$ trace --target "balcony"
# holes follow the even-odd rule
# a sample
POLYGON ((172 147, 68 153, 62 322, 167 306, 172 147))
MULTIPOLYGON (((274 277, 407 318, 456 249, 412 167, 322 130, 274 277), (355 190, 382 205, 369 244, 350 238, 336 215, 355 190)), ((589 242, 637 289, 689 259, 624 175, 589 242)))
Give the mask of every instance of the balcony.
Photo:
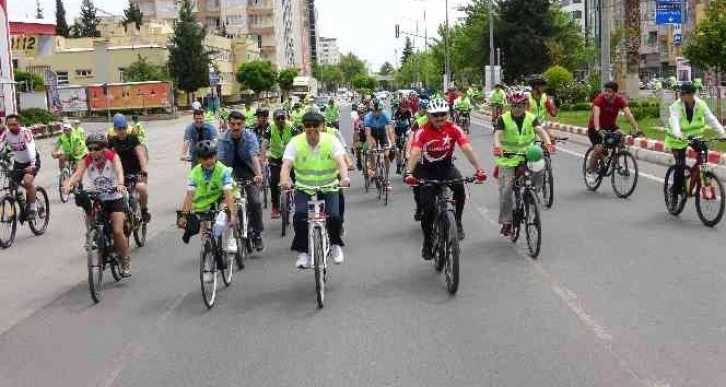
POLYGON ((247 7, 247 15, 271 15, 273 12, 273 6, 272 1, 264 1, 260 0, 259 2, 255 3, 249 3, 247 7))
POLYGON ((248 29, 250 34, 260 35, 264 36, 269 35, 274 35, 275 33, 275 29, 273 24, 259 24, 257 25, 249 25, 248 29))

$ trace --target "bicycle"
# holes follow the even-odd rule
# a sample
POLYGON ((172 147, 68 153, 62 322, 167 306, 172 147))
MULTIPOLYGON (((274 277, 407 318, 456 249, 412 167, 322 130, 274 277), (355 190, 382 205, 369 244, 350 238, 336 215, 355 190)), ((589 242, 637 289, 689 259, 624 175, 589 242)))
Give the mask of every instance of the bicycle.
POLYGON ((470 134, 470 112, 468 111, 459 111, 456 118, 457 125, 461 127, 464 130, 466 134, 470 134))
POLYGON ((115 245, 110 220, 103 210, 101 195, 116 192, 115 188, 99 189, 82 189, 76 188, 73 193, 77 197, 87 194, 91 202, 90 212, 86 214, 85 221, 87 229, 84 246, 87 256, 88 279, 90 295, 95 303, 99 303, 103 297, 103 274, 106 269, 110 267, 112 276, 117 283, 122 279, 120 268, 119 256, 115 251, 115 245))
MULTIPOLYGON (((543 141, 539 140, 535 142, 541 146, 543 153, 543 158, 545 162, 545 167, 543 177, 542 198, 544 206, 549 209, 553 206, 554 198, 554 182, 551 155, 543 141)), ((551 139, 553 143, 563 143, 569 138, 559 138, 555 137, 551 139)))
POLYGON ((383 159, 385 156, 385 152, 390 148, 382 148, 384 149, 376 148, 378 149, 369 150, 369 152, 374 154, 374 163, 375 175, 371 179, 376 187, 378 200, 383 200, 385 206, 387 205, 389 200, 389 192, 388 187, 389 183, 388 176, 388 171, 385 166, 385 163, 383 159))
POLYGON ((270 191, 270 168, 268 163, 264 165, 263 177, 262 192, 264 210, 268 208, 269 195, 270 191))
POLYGON ((364 144, 364 147, 361 151, 361 157, 363 161, 364 167, 362 170, 363 188, 365 193, 369 193, 371 183, 371 179, 368 173, 368 165, 367 167, 368 161, 368 156, 367 158, 368 151, 364 144))
POLYGON ((127 239, 133 234, 134 241, 138 247, 142 247, 145 245, 147 232, 147 224, 142 215, 139 199, 139 194, 136 190, 136 185, 138 178, 136 175, 126 175, 125 180, 128 196, 128 205, 126 215, 126 222, 124 228, 127 239))
POLYGON ((698 137, 688 137, 688 145, 697 152, 696 161, 694 165, 689 168, 686 164, 680 165, 684 172, 683 187, 678 194, 680 199, 672 197, 672 189, 675 172, 679 165, 673 165, 668 168, 664 181, 664 194, 667 211, 672 215, 677 216, 682 212, 689 197, 694 197, 698 217, 705 226, 712 227, 719 223, 724 214, 725 198, 723 185, 708 163, 708 143, 718 141, 726 141, 722 139, 716 139, 704 140, 698 137), (718 208, 713 218, 707 218, 703 207, 713 203, 717 203, 718 208))
POLYGON ((591 191, 596 191, 599 187, 604 177, 611 176, 611 185, 616 195, 620 198, 627 198, 633 193, 637 185, 638 179, 638 166, 635 158, 626 148, 623 142, 623 134, 618 131, 601 131, 600 134, 603 140, 602 144, 606 153, 598 160, 596 181, 590 183, 587 178, 588 165, 595 146, 591 146, 586 153, 584 158, 582 170, 586 188, 591 191), (630 181, 631 186, 620 186, 616 181, 617 178, 622 178, 627 181, 630 181))
POLYGON ((58 189, 60 201, 63 203, 67 203, 69 199, 71 194, 70 192, 66 195, 63 194, 63 187, 65 187, 66 183, 74 173, 76 162, 72 157, 66 158, 66 160, 64 167, 60 171, 58 178, 58 189))
POLYGON ((432 186, 437 188, 435 199, 435 206, 436 210, 433 225, 431 246, 433 254, 432 262, 436 270, 443 273, 448 292, 453 295, 457 292, 459 284, 460 260, 460 252, 458 230, 455 218, 455 201, 452 196, 450 185, 461 183, 471 183, 475 181, 475 177, 468 177, 459 179, 441 180, 432 180, 422 179, 418 180, 417 186, 432 186))
POLYGON ((22 225, 27 223, 31 231, 35 236, 39 236, 45 233, 49 220, 50 211, 48 195, 43 187, 36 186, 36 217, 31 220, 27 219, 27 213, 29 208, 25 198, 25 191, 22 186, 16 183, 13 179, 9 179, 7 188, 4 189, 8 192, 0 199, 0 223, 8 224, 9 230, 8 238, 0 237, 0 247, 4 249, 9 247, 13 244, 17 229, 18 222, 22 225))
POLYGON ((249 217, 247 211, 247 197, 244 187, 255 184, 254 181, 238 179, 237 183, 239 191, 239 195, 235 194, 235 201, 237 217, 237 223, 233 231, 233 236, 236 240, 237 244, 237 252, 235 255, 235 259, 237 266, 240 270, 244 268, 244 263, 252 252, 253 250, 251 241, 249 237, 249 217))
MULTIPOLYGON (((407 145, 407 135, 401 135, 396 138, 396 160, 397 170, 399 174, 403 175, 405 171, 407 163, 407 159, 405 153, 407 145)), ((406 133, 409 131, 407 129, 406 133)))
POLYGON ((503 112, 503 105, 501 104, 490 104, 491 110, 491 117, 492 131, 494 131, 494 126, 501 116, 503 112))
POLYGON ((282 237, 286 236, 287 229, 290 225, 290 220, 294 212, 294 189, 285 191, 281 190, 280 207, 280 215, 282 223, 282 227, 281 234, 282 237))
MULTIPOLYGON (((524 225, 529 256, 535 260, 538 256, 541 248, 542 228, 539 208, 538 204, 539 200, 533 178, 534 173, 531 169, 528 162, 525 160, 515 168, 515 175, 513 183, 513 195, 512 199, 514 203, 513 209, 511 242, 514 243, 518 242, 523 222, 524 225)), ((527 155, 522 152, 504 152, 503 157, 524 157, 527 155)))

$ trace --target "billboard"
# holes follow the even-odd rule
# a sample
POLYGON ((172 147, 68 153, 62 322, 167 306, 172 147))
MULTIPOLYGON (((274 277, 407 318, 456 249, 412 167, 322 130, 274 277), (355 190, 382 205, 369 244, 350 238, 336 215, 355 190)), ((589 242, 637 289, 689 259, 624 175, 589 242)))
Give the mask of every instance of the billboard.
POLYGON ((88 86, 88 103, 90 111, 117 110, 143 109, 160 108, 172 108, 173 97, 171 83, 167 82, 142 82, 138 83, 108 84, 108 95, 104 95, 103 89, 102 85, 88 86))
POLYGON ((71 87, 64 87, 58 88, 58 92, 60 100, 61 108, 61 112, 84 112, 88 111, 88 104, 86 88, 81 86, 75 86, 71 87))

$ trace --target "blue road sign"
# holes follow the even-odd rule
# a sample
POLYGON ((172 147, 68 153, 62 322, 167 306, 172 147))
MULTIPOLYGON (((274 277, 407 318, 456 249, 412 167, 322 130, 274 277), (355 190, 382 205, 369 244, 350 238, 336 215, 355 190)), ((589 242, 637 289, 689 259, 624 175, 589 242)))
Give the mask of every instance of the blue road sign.
POLYGON ((656 3, 656 13, 655 17, 656 25, 673 24, 682 24, 682 12, 680 4, 656 3))
POLYGON ((675 46, 678 46, 682 44, 682 34, 680 33, 675 33, 673 37, 673 42, 675 46))
POLYGON ((212 71, 210 71, 209 74, 209 82, 211 86, 216 86, 218 83, 218 78, 216 72, 212 71))
POLYGON ((679 5, 683 4, 683 0, 657 0, 655 1, 657 5, 660 4, 679 4, 679 5))

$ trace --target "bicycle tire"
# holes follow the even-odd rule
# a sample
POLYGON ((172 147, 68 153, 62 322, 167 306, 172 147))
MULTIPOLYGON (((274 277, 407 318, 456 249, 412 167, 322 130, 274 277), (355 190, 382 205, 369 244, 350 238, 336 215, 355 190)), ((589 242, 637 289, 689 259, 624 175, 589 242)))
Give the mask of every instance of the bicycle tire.
POLYGON ((200 253, 200 277, 201 289, 204 303, 208 309, 211 309, 214 305, 216 298, 217 279, 216 264, 214 257, 214 253, 211 245, 211 241, 208 240, 203 243, 201 252, 200 253), (213 279, 209 282, 205 282, 204 275, 206 273, 210 273, 213 279), (211 266, 211 270, 204 269, 211 266))
POLYGON ((619 152, 614 156, 613 165, 613 171, 611 177, 611 183, 614 193, 620 198, 628 198, 634 191, 637 185, 639 173, 638 172, 638 165, 636 160, 630 152, 624 150, 619 152), (632 185, 627 189, 621 191, 616 182, 616 176, 623 176, 623 167, 627 170, 628 175, 632 176, 632 185), (632 165, 632 170, 628 167, 628 163, 632 165))
POLYGON ((593 184, 589 184, 587 180, 587 171, 589 160, 594 148, 590 147, 587 151, 583 160, 582 174, 583 178, 586 188, 590 191, 596 191, 602 183, 603 176, 598 170, 596 182, 593 184))
POLYGON ((237 239, 237 252, 235 255, 235 259, 238 270, 242 270, 245 266, 244 263, 248 257, 247 241, 247 237, 243 232, 246 227, 246 218, 242 210, 238 210, 238 223, 234 230, 235 234, 234 234, 237 239))
MULTIPOLYGON (((676 207, 671 207, 671 185, 669 182, 675 172, 676 165, 673 165, 668 168, 664 180, 663 188, 664 198, 666 206, 668 213, 674 216, 678 216, 683 210, 687 201, 687 196, 683 190, 682 190, 680 195, 680 199, 676 207)), ((684 184, 687 184, 688 179, 684 178, 684 184)), ((681 166, 682 168, 687 169, 685 166, 681 166)), ((684 169, 684 176, 686 171, 684 169)))
POLYGON ((37 209, 36 216, 34 220, 28 222, 28 225, 34 235, 38 236, 44 234, 47 228, 50 216, 49 201, 47 193, 43 187, 36 187, 36 203, 37 209), (41 225, 42 226, 38 227, 38 220, 42 219, 41 225))
POLYGON ((370 189, 370 178, 366 173, 363 174, 364 186, 364 193, 368 193, 370 189))
POLYGON ((554 198, 554 182, 552 170, 551 158, 548 156, 544 158, 545 162, 545 166, 543 180, 543 185, 542 189, 544 206, 549 209, 553 206, 554 198))
POLYGON ((139 203, 138 198, 135 198, 135 202, 136 204, 134 210, 135 222, 135 226, 133 229, 133 235, 136 245, 140 248, 144 246, 146 242, 147 228, 147 223, 143 219, 139 203))
MULTIPOLYGON (((222 247, 218 247, 218 255, 220 250, 222 257, 222 263, 221 274, 225 287, 228 287, 232 284, 234 277, 233 278, 234 270, 235 260, 232 256, 232 254, 228 254, 226 251, 222 251, 222 247)), ((219 238, 218 241, 219 245, 222 246, 222 238, 219 238)), ((230 237, 235 238, 234 234, 230 237)))
POLYGON ((444 268, 445 260, 443 259, 443 255, 440 248, 442 236, 442 223, 441 216, 437 216, 437 217, 434 221, 431 235, 432 241, 431 245, 432 251, 432 263, 434 267, 437 272, 441 272, 444 268))
POLYGON ((389 202, 389 193, 388 184, 390 184, 386 181, 384 181, 383 188, 384 194, 383 203, 384 201, 384 206, 387 206, 389 202))
POLYGON ((97 243, 97 235, 98 231, 95 228, 88 232, 87 241, 94 241, 86 247, 87 251, 87 262, 89 290, 92 299, 95 303, 99 303, 103 297, 103 274, 104 270, 103 253, 97 243))
POLYGON ((453 211, 447 211, 444 219, 446 219, 445 231, 444 268, 443 272, 447 289, 449 294, 453 295, 457 292, 459 284, 459 258, 460 252, 458 232, 453 211))
POLYGON ((70 197, 70 193, 67 194, 67 195, 63 193, 63 188, 65 184, 70 177, 70 175, 67 168, 63 168, 60 174, 59 175, 58 182, 58 186, 59 198, 62 203, 67 203, 70 197))
POLYGON ((716 216, 711 219, 707 219, 702 208, 702 190, 701 181, 699 178, 697 185, 695 201, 696 210, 699 218, 705 226, 713 227, 719 223, 723 217, 726 198, 724 194, 724 188, 722 183, 714 173, 710 171, 703 172, 703 180, 708 180, 712 183, 711 187, 717 188, 719 193, 719 199, 718 197, 719 207, 716 216))
POLYGON ((532 259, 537 259, 541 248, 542 236, 541 223, 541 219, 535 194, 532 190, 527 189, 524 194, 523 200, 525 217, 524 215, 526 237, 529 255, 532 259), (531 231, 536 232, 536 240, 534 240, 531 231))
POLYGON ((514 197, 515 201, 513 207, 512 227, 510 239, 511 243, 516 243, 519 238, 522 220, 522 216, 521 214, 523 211, 522 205, 520 204, 523 199, 517 200, 516 199, 519 194, 515 192, 514 197))
POLYGON ((289 197, 288 193, 283 193, 280 202, 281 203, 280 214, 282 223, 281 234, 282 237, 285 237, 290 220, 289 197))
POLYGON ((325 290, 324 255, 322 241, 322 234, 320 228, 316 227, 313 231, 313 262, 316 286, 316 296, 318 309, 324 307, 325 290))
POLYGON ((98 249, 100 256, 103 260, 103 270, 105 270, 107 265, 110 266, 112 276, 117 283, 123 278, 121 275, 120 264, 115 253, 114 252, 113 239, 110 239, 111 245, 106 244, 104 233, 106 232, 102 226, 97 226, 95 233, 95 243, 98 249))
POLYGON ((17 231, 18 213, 15 201, 11 196, 7 195, 0 200, 0 223, 9 225, 10 232, 6 240, 3 240, 0 236, 0 246, 4 249, 12 246, 17 231))

